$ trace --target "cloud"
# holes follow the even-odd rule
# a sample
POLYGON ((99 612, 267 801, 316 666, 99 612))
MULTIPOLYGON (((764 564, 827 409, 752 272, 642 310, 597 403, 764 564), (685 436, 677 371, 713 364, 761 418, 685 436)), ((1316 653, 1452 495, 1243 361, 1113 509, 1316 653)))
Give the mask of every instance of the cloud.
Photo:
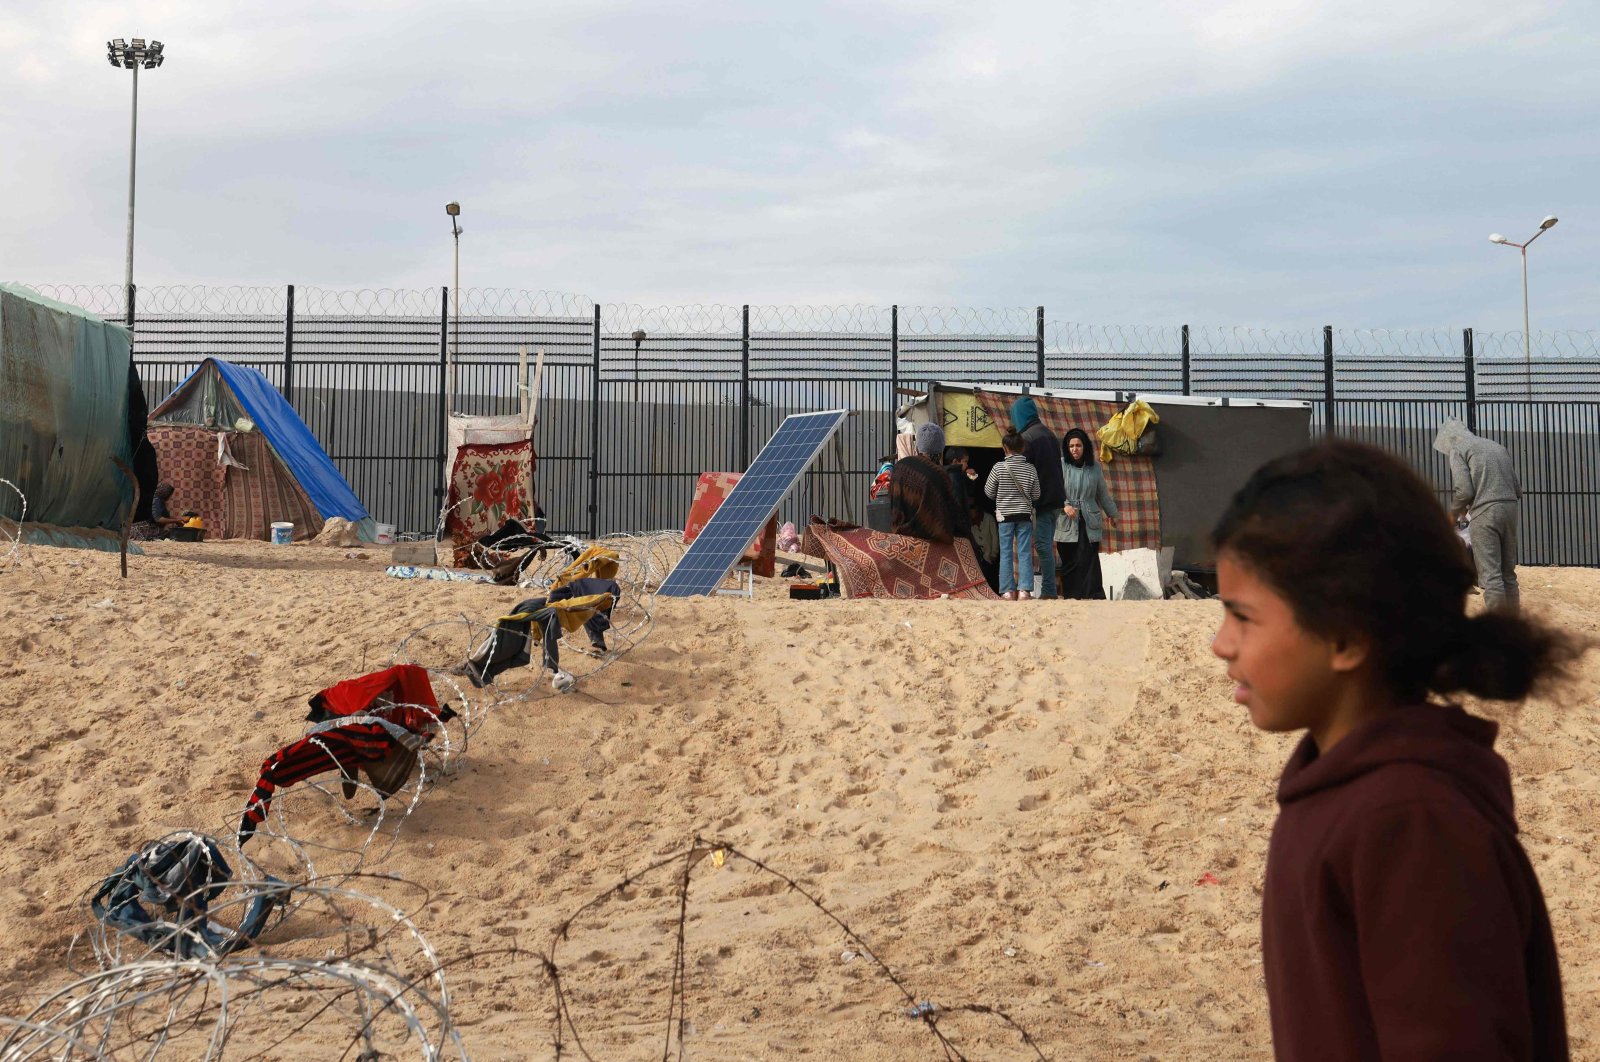
POLYGON ((129 75, 104 63, 104 39, 141 33, 167 42, 168 64, 141 77, 137 275, 142 283, 310 284, 335 287, 434 287, 449 281, 450 237, 442 203, 462 201, 464 284, 584 292, 602 301, 1035 305, 1067 320, 1518 327, 1522 308, 1513 257, 1483 237, 1556 211, 1564 223, 1535 248, 1536 324, 1587 328, 1595 323, 1596 118, 1598 13, 1585 5, 1284 0, 974 5, 969 3, 647 4, 609 0, 548 9, 503 3, 137 1, 125 5, 25 2, 0 13, 0 36, 16 44, 0 103, 10 141, 0 171, 14 203, 4 272, 22 281, 117 283, 123 267, 129 75))

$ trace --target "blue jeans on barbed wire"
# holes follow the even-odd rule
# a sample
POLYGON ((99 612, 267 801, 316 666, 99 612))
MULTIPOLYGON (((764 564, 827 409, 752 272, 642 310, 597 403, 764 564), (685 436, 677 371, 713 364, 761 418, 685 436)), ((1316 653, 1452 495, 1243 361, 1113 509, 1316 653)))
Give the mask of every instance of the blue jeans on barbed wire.
POLYGON ((998 525, 1000 545, 1000 592, 1004 594, 1022 588, 1031 592, 1033 581, 1033 523, 1026 520, 1003 521, 998 525), (1014 571, 1014 566, 1021 571, 1014 571))
POLYGON ((1042 577, 1040 598, 1051 599, 1058 597, 1057 577, 1057 561, 1054 545, 1054 536, 1058 521, 1064 514, 1058 509, 1037 510, 1032 525, 1032 539, 1035 547, 1036 567, 1042 577))

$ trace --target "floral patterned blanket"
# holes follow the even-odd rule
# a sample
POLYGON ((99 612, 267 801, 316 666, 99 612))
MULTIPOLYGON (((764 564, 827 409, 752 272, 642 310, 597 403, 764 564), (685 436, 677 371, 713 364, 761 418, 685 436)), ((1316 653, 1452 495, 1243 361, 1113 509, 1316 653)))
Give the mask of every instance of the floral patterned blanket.
POLYGON ((446 529, 458 548, 500 528, 507 519, 531 520, 534 513, 532 489, 536 460, 530 441, 501 444, 465 444, 458 448, 450 480, 446 529))

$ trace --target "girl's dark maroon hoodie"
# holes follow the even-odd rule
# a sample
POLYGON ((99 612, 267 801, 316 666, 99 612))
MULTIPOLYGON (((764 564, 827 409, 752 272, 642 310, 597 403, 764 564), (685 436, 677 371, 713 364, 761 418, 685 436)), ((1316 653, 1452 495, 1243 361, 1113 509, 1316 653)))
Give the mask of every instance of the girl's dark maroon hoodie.
POLYGON ((1263 950, 1275 1053, 1279 1060, 1567 1059, 1568 1053, 1558 961, 1552 930, 1536 875, 1517 838, 1509 769, 1493 748, 1497 725, 1453 707, 1418 705, 1393 710, 1361 726, 1321 756, 1307 734, 1283 771, 1277 795, 1281 810, 1271 837, 1263 902, 1263 950))

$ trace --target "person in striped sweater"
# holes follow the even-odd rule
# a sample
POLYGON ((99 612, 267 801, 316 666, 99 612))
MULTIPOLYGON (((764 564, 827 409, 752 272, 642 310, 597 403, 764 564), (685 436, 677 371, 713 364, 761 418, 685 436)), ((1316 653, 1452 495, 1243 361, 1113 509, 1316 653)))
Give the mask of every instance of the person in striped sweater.
POLYGON ((1033 578, 1033 523, 1035 503, 1040 496, 1040 483, 1035 469, 1024 455, 1025 443, 1021 435, 1012 430, 1002 437, 1004 459, 992 467, 985 484, 985 494, 995 501, 1000 543, 1000 590, 1005 600, 1029 600, 1032 596, 1033 578))

